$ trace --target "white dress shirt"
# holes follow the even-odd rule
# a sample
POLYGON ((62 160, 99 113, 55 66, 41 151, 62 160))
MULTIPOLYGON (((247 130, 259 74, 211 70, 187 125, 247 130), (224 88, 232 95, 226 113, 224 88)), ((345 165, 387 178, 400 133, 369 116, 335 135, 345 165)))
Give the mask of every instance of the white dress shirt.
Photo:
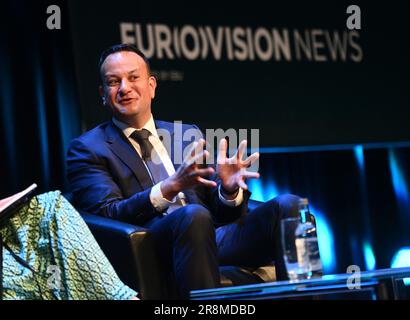
MULTIPOLYGON (((169 176, 175 173, 175 169, 170 157, 165 147, 159 137, 157 132, 152 114, 150 118, 144 126, 137 130, 147 129, 151 134, 149 137, 149 141, 159 156, 169 176)), ((161 181, 152 187, 150 194, 150 200, 155 209, 160 212, 164 211, 168 214, 180 206, 180 205, 176 203, 178 197, 180 198, 183 205, 185 205, 185 195, 181 192, 171 201, 163 197, 161 190, 161 181)), ((123 132, 139 155, 141 156, 141 147, 135 140, 130 137, 131 135, 136 129, 114 118, 112 118, 113 123, 123 132)), ((235 199, 228 200, 223 197, 219 187, 218 193, 220 198, 223 203, 229 206, 237 206, 241 204, 243 200, 243 191, 240 187, 238 194, 235 199)), ((150 175, 152 175, 144 161, 143 161, 150 175)))

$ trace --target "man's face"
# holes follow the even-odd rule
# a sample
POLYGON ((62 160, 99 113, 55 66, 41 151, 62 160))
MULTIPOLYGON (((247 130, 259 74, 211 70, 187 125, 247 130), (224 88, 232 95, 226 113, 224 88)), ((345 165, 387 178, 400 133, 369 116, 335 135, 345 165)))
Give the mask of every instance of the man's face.
POLYGON ((100 87, 100 93, 104 101, 104 104, 110 108, 113 114, 118 120, 129 123, 144 121, 148 121, 151 113, 151 100, 155 97, 156 82, 155 77, 149 76, 147 66, 143 58, 133 52, 121 51, 108 56, 101 67, 101 71, 103 87, 100 87))

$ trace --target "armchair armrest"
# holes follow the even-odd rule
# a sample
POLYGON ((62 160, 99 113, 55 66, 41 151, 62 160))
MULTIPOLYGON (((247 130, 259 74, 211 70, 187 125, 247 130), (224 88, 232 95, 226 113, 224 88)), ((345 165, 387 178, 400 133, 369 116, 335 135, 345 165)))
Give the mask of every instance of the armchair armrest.
POLYGON ((139 292, 139 296, 144 299, 157 299, 161 297, 164 289, 159 277, 160 269, 153 245, 150 235, 145 228, 103 217, 90 214, 80 210, 81 215, 90 229, 97 242, 112 265, 120 278, 126 285, 139 292))

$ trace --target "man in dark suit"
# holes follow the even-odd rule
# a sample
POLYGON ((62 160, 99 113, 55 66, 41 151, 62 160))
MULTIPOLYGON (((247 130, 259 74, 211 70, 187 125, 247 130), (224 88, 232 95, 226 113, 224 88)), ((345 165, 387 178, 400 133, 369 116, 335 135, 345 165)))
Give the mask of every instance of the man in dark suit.
POLYGON ((275 261, 278 277, 286 279, 280 242, 279 221, 281 217, 296 214, 298 197, 290 195, 281 196, 267 202, 250 212, 247 203, 250 195, 245 179, 260 177, 258 173, 246 170, 258 159, 259 154, 255 153, 243 160, 246 149, 246 141, 241 142, 235 155, 227 158, 227 140, 221 139, 219 146, 218 159, 215 167, 201 165, 202 160, 209 158, 204 139, 199 138, 200 132, 197 127, 154 120, 151 111, 151 101, 155 97, 156 79, 150 74, 149 63, 143 54, 132 45, 116 45, 103 52, 99 64, 102 82, 100 92, 103 102, 112 112, 112 120, 100 125, 72 141, 68 153, 68 178, 78 207, 89 212, 147 227, 155 240, 162 265, 174 273, 181 297, 187 297, 190 290, 218 287, 219 281, 218 265, 260 266, 275 261), (195 141, 180 141, 175 132, 191 133, 195 141), (185 151, 184 161, 178 161, 175 152, 185 151), (180 148, 175 148, 175 144, 180 144, 180 148))

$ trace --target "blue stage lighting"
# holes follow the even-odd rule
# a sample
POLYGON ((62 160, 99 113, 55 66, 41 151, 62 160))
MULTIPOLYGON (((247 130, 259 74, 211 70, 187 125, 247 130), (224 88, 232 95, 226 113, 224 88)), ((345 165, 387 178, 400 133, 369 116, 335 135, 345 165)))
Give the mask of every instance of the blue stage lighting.
POLYGON ((410 267, 410 247, 404 247, 399 250, 396 253, 393 257, 391 264, 391 268, 397 268, 406 267, 410 267))
POLYGON ((375 270, 376 265, 376 261, 374 253, 371 245, 367 242, 366 241, 363 245, 363 250, 366 267, 366 270, 375 270))

